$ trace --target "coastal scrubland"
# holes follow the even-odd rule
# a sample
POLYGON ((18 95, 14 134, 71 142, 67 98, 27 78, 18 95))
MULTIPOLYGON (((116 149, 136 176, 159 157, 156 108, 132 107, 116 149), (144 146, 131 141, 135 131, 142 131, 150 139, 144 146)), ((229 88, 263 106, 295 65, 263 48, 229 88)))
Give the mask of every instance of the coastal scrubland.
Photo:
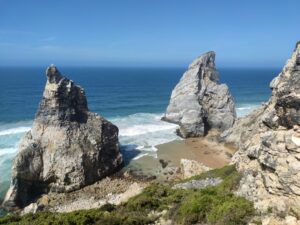
POLYGON ((115 225, 137 225, 152 224, 163 219, 165 221, 172 221, 173 224, 182 224, 186 225, 193 224, 217 224, 240 225, 247 224, 255 214, 253 204, 244 198, 234 195, 234 192, 238 186, 241 176, 236 170, 234 165, 230 165, 222 168, 209 171, 198 176, 190 178, 185 181, 194 180, 198 180, 208 178, 219 178, 224 179, 222 183, 214 187, 210 186, 201 190, 195 189, 176 189, 172 188, 174 184, 164 184, 154 183, 149 186, 140 194, 132 198, 127 202, 118 206, 107 204, 98 209, 83 210, 66 213, 40 212, 33 214, 28 214, 23 216, 9 215, 0 219, 0 224, 17 225, 26 225, 30 224, 35 225, 84 225, 88 224, 115 225))

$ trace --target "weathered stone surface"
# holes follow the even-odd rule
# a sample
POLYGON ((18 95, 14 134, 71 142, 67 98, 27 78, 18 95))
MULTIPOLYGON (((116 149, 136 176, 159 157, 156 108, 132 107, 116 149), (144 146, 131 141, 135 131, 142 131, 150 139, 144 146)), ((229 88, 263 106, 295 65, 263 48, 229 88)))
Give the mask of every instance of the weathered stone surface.
POLYGON ((184 179, 185 179, 198 175, 202 174, 202 173, 210 170, 212 169, 206 166, 202 163, 194 160, 183 159, 182 158, 180 162, 181 170, 182 174, 184 179))
POLYGON ((284 218, 277 217, 271 216, 266 216, 266 217, 262 219, 262 225, 300 225, 300 220, 297 220, 297 218, 293 216, 287 216, 284 218))
POLYGON ((177 133, 184 138, 193 137, 205 136, 211 129, 215 129, 219 131, 223 131, 229 129, 233 124, 236 117, 235 108, 233 98, 226 84, 219 84, 219 74, 215 67, 215 52, 207 52, 193 61, 189 66, 188 70, 183 75, 183 76, 172 92, 171 98, 165 114, 162 119, 169 122, 175 123, 181 125, 177 133))
POLYGON ((11 186, 6 195, 4 205, 9 208, 17 206, 22 208, 29 204, 36 197, 42 193, 53 192, 67 192, 79 189, 100 179, 114 172, 122 164, 122 157, 119 151, 118 134, 118 128, 114 125, 102 117, 94 113, 89 112, 86 97, 84 91, 81 87, 75 85, 74 82, 62 76, 55 66, 51 66, 46 70, 47 77, 47 81, 41 102, 31 129, 23 138, 19 146, 19 150, 13 164, 13 169, 11 186))
POLYGON ((258 211, 267 212, 272 209, 275 214, 282 215, 287 215, 291 212, 299 217, 300 213, 300 134, 300 72, 299 57, 300 59, 300 44, 298 43, 291 58, 287 63, 280 74, 271 82, 272 95, 269 101, 247 117, 237 120, 234 126, 224 135, 227 142, 234 142, 238 145, 239 149, 233 158, 233 163, 236 163, 238 169, 243 175, 238 193, 253 201, 258 211))
POLYGON ((28 213, 35 214, 37 211, 38 213, 39 208, 37 203, 31 203, 31 204, 25 207, 21 213, 21 215, 30 214, 28 213))
POLYGON ((197 180, 193 180, 183 183, 179 183, 173 186, 173 189, 203 189, 209 186, 216 186, 220 184, 223 180, 220 178, 207 178, 205 179, 197 180))

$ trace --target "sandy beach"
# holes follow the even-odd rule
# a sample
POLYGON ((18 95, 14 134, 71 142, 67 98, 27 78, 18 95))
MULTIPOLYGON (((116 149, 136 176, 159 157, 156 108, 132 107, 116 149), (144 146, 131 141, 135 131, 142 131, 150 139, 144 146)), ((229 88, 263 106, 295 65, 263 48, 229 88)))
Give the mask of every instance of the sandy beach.
POLYGON ((185 159, 189 159, 198 161, 209 167, 214 168, 219 168, 224 166, 228 164, 232 155, 235 151, 234 147, 224 145, 219 143, 209 141, 203 138, 190 138, 188 139, 175 141, 157 146, 158 150, 157 155, 158 155, 158 159, 162 159, 169 162, 175 166, 180 166, 180 159, 184 158, 185 159))
POLYGON ((177 171, 176 169, 180 168, 180 159, 189 159, 198 161, 209 167, 214 168, 220 168, 226 165, 230 162, 231 157, 235 151, 234 147, 210 141, 204 138, 188 138, 190 139, 172 141, 168 143, 156 146, 158 150, 157 151, 157 157, 155 158, 151 156, 144 156, 138 159, 131 161, 125 170, 131 170, 138 174, 148 176, 156 176, 159 180, 163 180, 167 177, 173 176, 177 171))

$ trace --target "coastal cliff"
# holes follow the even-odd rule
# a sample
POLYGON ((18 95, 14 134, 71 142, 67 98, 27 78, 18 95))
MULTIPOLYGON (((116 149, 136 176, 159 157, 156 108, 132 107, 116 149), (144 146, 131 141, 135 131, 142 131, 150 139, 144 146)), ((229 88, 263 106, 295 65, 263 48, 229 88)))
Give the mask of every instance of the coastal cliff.
POLYGON ((227 133, 225 140, 228 142, 235 142, 239 148, 231 161, 237 165, 237 169, 243 174, 238 192, 237 193, 254 202, 256 209, 261 212, 276 216, 285 215, 292 215, 298 217, 300 214, 300 43, 298 42, 292 56, 287 62, 281 72, 271 83, 272 95, 268 102, 252 113, 244 118, 239 119, 231 129, 227 133))
MULTIPOLYGON (((25 208, 21 213, 37 213, 32 215, 4 218, 0 224, 12 224, 16 221, 33 222, 37 224, 46 219, 48 225, 55 221, 61 221, 77 224, 86 218, 93 224, 112 224, 114 220, 119 224, 162 224, 240 224, 286 225, 300 224, 300 112, 300 43, 297 43, 295 50, 280 74, 270 84, 272 95, 269 101, 246 117, 236 119, 233 100, 226 85, 219 85, 219 77, 214 64, 214 52, 208 52, 193 62, 173 92, 169 107, 163 119, 180 125, 179 134, 184 137, 203 136, 215 130, 219 135, 217 139, 201 138, 184 140, 185 145, 189 140, 204 151, 202 157, 211 155, 211 161, 216 161, 222 152, 220 148, 234 143, 239 151, 223 151, 232 165, 227 165, 221 168, 213 169, 202 163, 189 159, 181 159, 181 170, 177 170, 171 161, 160 158, 158 163, 150 166, 161 167, 158 171, 167 177, 161 184, 157 176, 152 176, 143 181, 142 176, 136 176, 133 170, 124 170, 117 176, 105 179, 88 186, 91 182, 115 171, 121 163, 122 159, 118 149, 117 137, 118 131, 116 127, 98 115, 88 112, 84 91, 70 80, 63 78, 54 66, 47 69, 48 79, 43 98, 32 129, 22 140, 19 153, 14 163, 12 185, 4 202, 7 207, 23 207, 41 193, 47 193, 25 208), (208 140, 217 144, 218 151, 209 151, 208 140), (194 119, 192 125, 188 119, 194 119), (95 128, 101 126, 100 132, 95 128)), ((178 157, 181 148, 176 152, 172 145, 172 153, 178 157)))
POLYGON ((196 59, 189 65, 188 69, 184 74, 172 92, 171 98, 165 114, 163 120, 177 124, 179 124, 178 134, 184 138, 193 137, 199 137, 207 135, 209 131, 214 130, 222 132, 232 127, 236 117, 235 107, 233 98, 226 84, 219 84, 219 74, 215 66, 215 52, 207 52, 196 59))
POLYGON ((14 159, 11 184, 4 201, 4 206, 9 209, 16 208, 23 208, 31 202, 41 194, 51 192, 57 193, 74 191, 92 183, 116 171, 122 163, 122 156, 119 151, 118 134, 118 128, 114 125, 96 113, 89 112, 86 98, 84 90, 66 77, 63 77, 55 66, 51 65, 46 71, 47 81, 41 102, 31 129, 22 139, 19 145, 18 155, 14 159))

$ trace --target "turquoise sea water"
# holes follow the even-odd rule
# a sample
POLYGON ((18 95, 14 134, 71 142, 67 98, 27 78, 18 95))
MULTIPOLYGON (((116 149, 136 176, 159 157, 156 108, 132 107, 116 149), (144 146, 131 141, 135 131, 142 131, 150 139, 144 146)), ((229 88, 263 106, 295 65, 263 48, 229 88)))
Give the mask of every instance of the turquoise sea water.
MULTIPOLYGON (((133 149, 138 149, 140 153, 137 157, 146 154, 155 156, 156 145, 168 142, 178 138, 174 133, 176 126, 160 120, 167 105, 172 90, 184 72, 185 68, 67 68, 59 68, 62 73, 82 86, 86 91, 90 110, 99 113, 117 125, 120 130, 120 141, 123 152, 130 154, 133 149)), ((19 140, 30 128, 42 94, 46 79, 44 72, 45 68, 0 68, 0 188, 0 199, 8 188, 10 177, 12 160, 16 152, 19 140)), ((238 116, 244 116, 269 98, 270 94, 269 83, 279 72, 281 68, 263 69, 235 69, 225 68, 219 70, 222 82, 227 83, 235 98, 238 116)))

